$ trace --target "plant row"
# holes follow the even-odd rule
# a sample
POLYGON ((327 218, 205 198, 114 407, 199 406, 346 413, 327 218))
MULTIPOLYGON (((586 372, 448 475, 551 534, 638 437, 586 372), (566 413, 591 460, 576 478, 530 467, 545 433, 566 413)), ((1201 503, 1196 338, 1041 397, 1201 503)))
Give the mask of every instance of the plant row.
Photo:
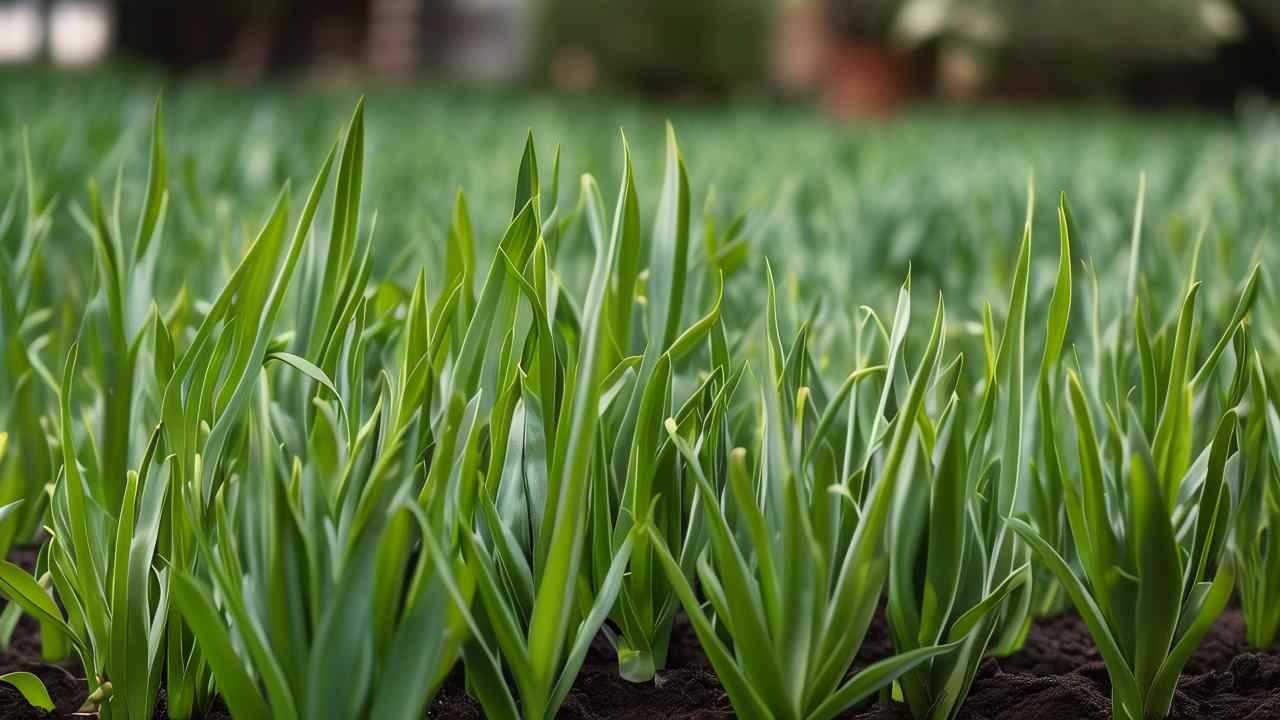
MULTIPOLYGON (((1059 202, 1056 270, 1033 263, 1031 209, 1007 275, 972 322, 949 322, 943 297, 921 310, 907 277, 891 314, 841 308, 842 296, 803 309, 779 288, 737 218, 692 230, 689 181, 671 129, 653 217, 642 218, 629 149, 611 213, 593 177, 561 189, 559 152, 544 174, 529 138, 517 174, 509 220, 488 264, 480 264, 467 201, 458 193, 433 288, 424 269, 410 288, 374 276, 377 216, 363 209, 364 105, 322 163, 296 215, 286 185, 213 297, 155 297, 170 199, 164 136, 157 108, 146 192, 133 223, 121 222, 121 192, 105 197, 94 184, 71 211, 92 248, 95 292, 78 307, 43 261, 55 210, 28 161, 24 186, 0 216, 4 263, 0 273, 0 551, 44 537, 33 571, 0 563, 1 631, 9 638, 21 612, 37 620, 45 659, 81 661, 91 708, 107 719, 150 720, 162 685, 170 718, 198 717, 220 699, 236 718, 418 718, 456 665, 488 718, 555 717, 597 635, 608 639, 623 679, 647 683, 663 672, 677 613, 685 613, 739 717, 828 719, 879 693, 919 718, 955 718, 983 658, 1017 652, 1035 617, 1075 607, 1107 663, 1116 717, 1154 720, 1168 715, 1181 668, 1236 592, 1254 645, 1271 645, 1280 627, 1280 414, 1276 301, 1264 262, 1227 288, 1201 285, 1199 240, 1182 277, 1150 284, 1141 270, 1140 201, 1128 274, 1118 285, 1072 255, 1078 233, 1065 197, 1059 202), (850 675, 850 669, 878 605, 884 604, 896 654, 850 675), (580 257, 591 263, 583 284, 560 272, 580 257)), ((6 675, 34 705, 53 706, 33 674, 6 675)))

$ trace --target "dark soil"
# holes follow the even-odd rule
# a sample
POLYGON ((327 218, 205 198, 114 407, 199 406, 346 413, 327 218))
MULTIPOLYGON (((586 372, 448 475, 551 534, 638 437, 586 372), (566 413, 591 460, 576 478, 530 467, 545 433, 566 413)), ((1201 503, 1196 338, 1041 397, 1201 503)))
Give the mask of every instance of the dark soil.
MULTIPOLYGON (((87 687, 77 659, 58 665, 46 664, 41 655, 38 625, 31 617, 24 615, 19 621, 8 648, 0 651, 0 674, 18 671, 32 672, 42 680, 57 705, 53 714, 47 714, 29 705, 15 687, 0 682, 0 720, 33 720, 48 717, 63 717, 77 710, 87 695, 87 687)), ((38 550, 35 546, 18 547, 10 552, 8 560, 31 572, 35 565, 38 550)), ((0 597, 0 610, 6 606, 6 601, 0 597)))
MULTIPOLYGON (((1021 652, 1006 658, 986 660, 980 669, 959 720, 1106 720, 1110 718, 1110 686, 1106 670, 1083 622, 1072 612, 1036 622, 1021 652)), ((668 666, 655 683, 631 684, 617 677, 616 661, 605 642, 596 642, 559 717, 576 720, 663 718, 667 720, 709 720, 734 717, 726 695, 707 663, 689 625, 677 624, 668 666)), ((1251 652, 1244 643, 1244 623, 1238 607, 1227 610, 1185 667, 1171 716, 1172 720, 1280 720, 1280 647, 1261 653, 1251 652)), ((480 708, 463 692, 461 673, 455 673, 428 711, 431 718, 482 718, 480 708)), ((891 654, 892 646, 883 614, 878 611, 855 663, 855 670, 891 654)), ((844 720, 911 720, 903 706, 873 704, 843 715, 844 720)))
MULTIPOLYGON (((1022 650, 1013 656, 983 662, 959 720, 1107 720, 1110 716, 1110 685, 1105 669, 1082 621, 1071 612, 1036 622, 1022 650)), ((711 670, 690 626, 682 620, 676 626, 666 668, 653 683, 632 684, 618 677, 615 656, 602 637, 593 645, 575 684, 558 716, 567 720, 717 720, 735 717, 722 687, 711 670)), ((1186 666, 1173 706, 1172 720, 1280 720, 1280 647, 1257 653, 1246 648, 1243 620, 1238 607, 1227 610, 1186 666)), ((22 670, 38 674, 59 706, 49 715, 30 707, 15 689, 0 682, 0 720, 40 720, 69 717, 84 701, 86 686, 78 661, 49 666, 40 659, 38 625, 24 616, 7 651, 0 652, 0 673, 22 670)), ((460 668, 447 679, 426 715, 444 720, 483 720, 479 705, 467 695, 460 668)), ((855 670, 886 656, 893 650, 883 614, 878 611, 855 663, 855 670)), ((843 720, 911 720, 903 707, 873 703, 845 714, 843 720)), ((205 715, 205 720, 230 720, 225 708, 219 706, 205 715)), ((168 720, 162 693, 155 720, 168 720)), ((10 558, 29 567, 34 553, 10 558)))
MULTIPOLYGON (((1106 720, 1110 717, 1110 683, 1102 661, 1082 620, 1071 612, 1036 622, 1022 650, 1007 658, 989 659, 983 664, 959 716, 961 720, 1106 720)), ((1224 613, 1183 670, 1170 720, 1280 720, 1280 647, 1259 653, 1250 651, 1244 643, 1245 631, 1240 609, 1233 607, 1224 613)), ((902 720, 910 716, 899 708, 876 707, 847 717, 858 720, 902 720)))
POLYGON ((681 617, 674 629, 668 656, 668 668, 652 683, 631 683, 618 676, 616 657, 611 647, 602 638, 598 638, 558 716, 567 720, 595 720, 599 718, 616 718, 628 720, 663 718, 670 720, 708 720, 734 717, 728 698, 702 652, 691 626, 681 617))

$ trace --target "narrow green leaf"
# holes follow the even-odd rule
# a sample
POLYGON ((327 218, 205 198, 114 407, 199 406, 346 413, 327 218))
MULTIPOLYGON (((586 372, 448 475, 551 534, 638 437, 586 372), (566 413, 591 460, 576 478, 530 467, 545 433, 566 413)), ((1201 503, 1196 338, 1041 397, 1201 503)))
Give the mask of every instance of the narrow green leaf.
POLYGON ((22 671, 0 674, 0 682, 7 683, 17 688, 27 702, 32 706, 48 712, 54 711, 55 706, 43 682, 34 674, 22 671))

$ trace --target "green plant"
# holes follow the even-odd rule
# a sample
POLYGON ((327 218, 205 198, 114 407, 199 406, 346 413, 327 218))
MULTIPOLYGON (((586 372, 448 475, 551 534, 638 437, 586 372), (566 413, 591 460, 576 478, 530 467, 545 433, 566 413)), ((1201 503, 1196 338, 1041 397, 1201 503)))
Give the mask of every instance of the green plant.
MULTIPOLYGON (((46 414, 58 387, 39 359, 40 350, 52 343, 56 328, 52 310, 40 306, 44 299, 40 291, 45 281, 43 247, 51 228, 54 203, 42 197, 32 165, 28 140, 23 132, 21 178, 0 214, 0 343, 0 435, 0 505, 25 500, 15 508, 15 516, 0 528, 0 557, 7 557, 14 544, 29 542, 37 532, 48 504, 45 489, 54 474, 54 449, 48 441, 50 419, 46 414), (4 450, 11 442, 12 452, 4 450)), ((11 605, 0 620, 0 643, 7 646, 17 620, 18 605, 11 605)), ((47 654, 54 660, 62 651, 51 645, 47 654)))
POLYGON ((1237 377, 1249 387, 1241 402, 1242 421, 1239 431, 1239 451, 1229 476, 1232 493, 1238 504, 1232 537, 1229 542, 1237 573, 1240 602, 1246 625, 1246 639, 1250 646, 1261 649, 1272 646, 1280 632, 1280 418, 1277 414, 1276 399, 1269 387, 1260 354, 1249 347, 1242 333, 1239 337, 1235 354, 1242 366, 1237 377))
MULTIPOLYGON (((475 404, 455 400, 434 426, 422 405, 426 386, 412 381, 422 338, 409 330, 424 319, 420 287, 398 340, 398 366, 388 369, 376 401, 354 435, 347 435, 346 413, 359 405, 365 378, 345 375, 341 386, 303 358, 278 351, 271 356, 334 395, 319 399, 311 433, 272 411, 273 394, 267 382, 260 385, 248 430, 251 436, 240 471, 216 496, 210 526, 197 528, 195 536, 216 592, 188 573, 178 576, 173 597, 206 656, 223 696, 236 718, 301 718, 333 713, 344 717, 417 718, 453 665, 468 634, 469 577, 453 549, 468 486, 464 474, 476 446, 475 404), (308 436, 304 457, 284 455, 278 437, 308 436), (421 443, 432 437, 439 447, 428 469, 421 466, 421 443), (326 461, 336 452, 337 472, 326 461)), ((341 330, 343 367, 359 368, 365 360, 365 302, 357 296, 357 307, 341 330)))
MULTIPOLYGON (((162 646, 159 641, 166 630, 168 610, 166 572, 159 567, 157 551, 169 482, 170 460, 158 452, 159 432, 152 432, 144 447, 131 447, 141 442, 141 403, 134 395, 138 350, 147 330, 149 290, 166 203, 164 146, 157 103, 150 163, 150 181, 133 242, 125 247, 119 223, 119 192, 109 218, 94 184, 90 183, 90 215, 78 214, 94 245, 98 276, 97 289, 85 312, 78 337, 91 351, 91 375, 95 382, 95 407, 78 427, 71 412, 78 371, 79 343, 71 346, 60 384, 55 385, 59 399, 58 439, 62 463, 50 492, 49 522, 53 536, 36 567, 41 582, 51 583, 66 613, 38 581, 16 566, 5 562, 0 591, 42 623, 45 656, 56 658, 74 649, 89 674, 90 704, 97 705, 103 717, 150 718, 161 679, 162 646), (130 469, 132 458, 140 453, 137 470, 130 469)), ((24 452, 37 452, 43 441, 28 439, 24 452)), ((28 195, 33 209, 38 206, 33 182, 28 181, 28 195)), ((154 377, 137 389, 156 390, 154 377)), ((38 506, 42 492, 27 499, 38 506)))
MULTIPOLYGON (((502 456, 490 457, 487 492, 481 494, 476 532, 462 532, 463 555, 476 574, 479 629, 465 651, 469 684, 490 718, 553 717, 567 694, 591 641, 614 605, 633 543, 628 536, 610 556, 609 568, 593 594, 579 591, 588 531, 588 499, 600 456, 596 438, 599 407, 609 381, 603 361, 608 350, 606 296, 611 273, 620 251, 618 219, 610 239, 604 238, 601 204, 593 179, 583 176, 582 185, 596 257, 585 300, 575 314, 576 353, 559 355, 551 327, 560 321, 549 307, 565 307, 558 281, 550 281, 546 270, 549 252, 539 232, 541 199, 532 138, 521 165, 515 217, 486 279, 475 317, 489 323, 495 313, 506 318, 516 310, 517 291, 527 299, 535 329, 526 336, 527 376, 517 363, 511 331, 506 329, 497 370, 500 393, 496 405, 507 413, 496 427, 508 428, 508 452, 516 467, 506 468, 502 456), (517 703, 505 682, 493 647, 499 649, 520 696, 517 703), (516 502, 525 508, 500 518, 493 496, 504 505, 516 502), (510 421, 523 402, 522 423, 510 421), (563 395, 558 395, 556 378, 563 378, 563 395), (508 276, 520 289, 508 285, 508 276)), ((487 325, 479 336, 469 327, 459 354, 464 358, 474 337, 486 343, 487 325)), ((555 205, 557 183, 552 183, 551 202, 555 205)), ((610 542, 607 537, 596 536, 592 542, 610 542)))
MULTIPOLYGON (((86 207, 57 214, 53 198, 135 149, 133 135, 113 139, 123 113, 34 125, 0 213, 0 330, 0 499, 0 546, 51 531, 30 572, 0 563, 0 593, 13 600, 0 628, 33 614, 50 659, 76 652, 103 717, 149 717, 162 677, 171 717, 195 717, 219 697, 237 717, 418 717, 461 658, 464 685, 490 718, 554 717, 597 637, 612 643, 624 678, 661 683, 674 617, 683 608, 741 717, 830 718, 879 690, 920 717, 953 718, 983 657, 1017 649, 1034 614, 1053 611, 1066 595, 1091 625, 1112 675, 1117 717, 1159 717, 1183 662, 1238 580, 1251 643, 1272 635, 1280 477, 1269 247, 1242 253, 1238 240, 1272 204, 1265 126, 1230 139, 1201 190, 1153 180, 1152 199, 1215 211, 1197 233, 1176 213, 1158 227, 1159 252, 1143 252, 1144 181, 1130 228, 1127 184, 1091 167, 1083 233, 1060 196, 1056 266, 1032 245, 1035 197, 1017 209, 1012 173, 972 173, 945 152, 935 174, 915 171, 935 130, 956 146, 1004 132, 1052 160, 1069 152, 1102 157, 1142 135, 1117 122, 1104 140, 1065 141, 994 118, 964 129, 919 119, 888 129, 885 144, 837 139, 797 120, 740 121, 776 140, 743 154, 740 135, 690 115, 689 165, 721 180, 700 214, 670 125, 662 176, 634 165, 625 139, 612 224, 595 181, 583 175, 575 205, 561 202, 560 172, 603 148, 588 125, 543 183, 530 134, 511 196, 485 151, 463 152, 428 137, 388 149, 406 126, 389 121, 366 139, 363 102, 325 158, 296 219, 275 173, 292 174, 331 128, 269 97, 248 134, 216 91, 175 102, 191 128, 166 145, 157 112, 146 178, 125 168, 108 197, 91 184, 86 207), (443 194, 452 207, 414 203, 424 157, 482 178, 476 191, 443 194), (880 601, 900 655, 848 675, 880 601), (1082 247, 1088 284, 1083 324, 1073 324, 1073 256, 1082 247), (947 289, 932 324, 912 321, 914 291, 947 289), (93 242, 92 263, 54 242, 76 220, 93 242), (1019 228, 1017 252, 993 253, 969 239, 1019 228), (882 292, 911 264, 886 327, 882 292), (721 199, 759 201, 721 219, 721 199), (1257 266, 1241 288, 1228 283, 1246 260, 1257 266), (1006 297, 986 304, 989 287, 1011 281, 1006 297), (66 359, 60 379, 44 368, 49 356, 66 359), (239 233, 238 223, 257 214, 258 233, 239 233), (1038 373, 1024 366, 1043 339, 1038 373), (130 241, 119 217, 139 217, 130 241), (268 130, 296 119, 297 135, 268 130)), ((460 101, 450 127, 475 145, 507 132, 475 121, 489 105, 460 101)), ((3 676, 37 706, 52 703, 32 676, 3 676)), ((554 130, 553 116, 516 104, 554 130)), ((1194 133, 1176 146, 1195 158, 1194 133)))
POLYGON ((186 536, 195 553, 175 578, 174 601, 204 654, 226 702, 237 718, 300 718, 332 713, 345 717, 417 717, 454 662, 465 638, 466 575, 455 576, 451 537, 461 473, 446 470, 455 459, 448 453, 432 465, 425 488, 417 489, 422 438, 433 437, 445 447, 456 446, 460 405, 451 409, 440 426, 432 427, 422 406, 427 387, 419 381, 424 338, 414 330, 425 322, 421 285, 407 308, 404 325, 377 324, 365 292, 368 263, 352 262, 359 254, 357 231, 363 157, 363 107, 357 108, 343 144, 334 200, 333 230, 322 282, 308 284, 315 296, 300 305, 313 310, 317 364, 285 350, 271 332, 300 258, 335 154, 331 151, 315 181, 290 243, 283 243, 286 213, 284 196, 172 375, 165 403, 180 448, 199 439, 182 408, 219 407, 218 397, 229 399, 203 446, 219 462, 213 473, 198 453, 176 514, 191 524, 186 536), (389 342, 394 335, 398 363, 385 369, 378 397, 365 417, 366 356, 389 342), (238 302, 267 308, 263 315, 232 322, 238 302), (280 404, 297 395, 312 400, 297 414, 280 414, 280 404), (269 362, 293 370, 272 384, 259 376, 269 362), (221 389, 208 381, 228 377, 221 389))
MULTIPOLYGON (((1076 231, 1065 193, 1059 197, 1058 215, 1060 248, 1059 267, 1048 309, 1046 336, 1037 382, 1035 411, 1032 415, 1039 432, 1032 439, 1033 447, 1026 508, 1047 543, 1065 557, 1073 558, 1067 517, 1063 502, 1063 460, 1059 440, 1059 417, 1065 410, 1064 393, 1055 391, 1056 383, 1072 307, 1071 238, 1076 231)), ((1033 566, 1033 595, 1031 603, 1032 614, 1038 617, 1058 613, 1067 606, 1061 585, 1047 567, 1033 566)))
MULTIPOLYGON (((1030 208, 1014 274, 1007 319, 998 351, 988 321, 984 335, 985 381, 975 427, 970 435, 966 400, 955 391, 961 377, 941 376, 935 384, 937 420, 922 413, 920 424, 937 432, 922 433, 913 463, 929 482, 902 482, 891 523, 891 535, 896 541, 889 575, 888 610, 896 649, 901 653, 945 641, 961 643, 959 651, 933 658, 897 681, 914 717, 951 718, 957 714, 981 662, 995 639, 1018 645, 1030 622, 1025 605, 1008 599, 1022 589, 1023 604, 1030 599, 1032 564, 1010 565, 1017 552, 1009 552, 1001 566, 1007 508, 1017 501, 1023 425, 1021 382, 1031 243, 1030 208), (1007 394, 1005 437, 993 437, 998 394, 1007 394), (1001 455, 983 461, 983 449, 999 447, 1001 455)), ((1048 383, 1063 346, 1071 304, 1071 261, 1068 212, 1064 196, 1059 205, 1060 240, 1059 267, 1049 305, 1038 387, 1038 405, 1043 455, 1056 461, 1054 411, 1048 383)))
POLYGON ((156 457, 159 432, 153 433, 138 471, 129 471, 117 517, 107 513, 89 488, 101 487, 96 466, 81 470, 73 438, 69 396, 73 387, 77 354, 74 347, 64 370, 61 419, 65 467, 54 490, 51 508, 53 537, 43 562, 66 609, 65 613, 41 584, 16 565, 6 562, 0 565, 0 592, 39 621, 46 632, 65 638, 91 672, 89 704, 97 705, 103 718, 150 718, 160 681, 159 651, 165 627, 167 604, 164 592, 158 600, 151 595, 153 580, 164 586, 163 573, 153 569, 162 513, 169 482, 169 462, 156 457))
MULTIPOLYGON (((592 473, 592 525, 591 570, 594 583, 605 581, 612 558, 641 518, 648 517, 683 556, 695 557, 707 539, 691 506, 694 493, 678 469, 675 449, 661 430, 664 419, 676 414, 684 425, 718 430, 703 453, 722 456, 718 442, 727 432, 727 404, 739 377, 726 364, 727 352, 714 353, 701 377, 681 378, 681 364, 709 334, 724 331, 718 325, 724 283, 718 271, 690 272, 689 184, 672 128, 668 124, 666 166, 646 268, 639 267, 645 247, 640 236, 637 201, 628 148, 614 231, 621 248, 606 303, 607 334, 612 340, 614 369, 609 375, 618 381, 600 418, 606 465, 592 473), (710 311, 688 328, 681 328, 685 305, 702 285, 698 280, 715 275, 720 286, 710 311), (644 311, 643 348, 634 356, 631 321, 637 307, 644 311), (674 387, 682 381, 696 388, 682 400, 674 387)), ((656 564, 645 535, 637 539, 612 617, 619 631, 604 630, 618 653, 620 674, 633 682, 649 681, 665 666, 669 639, 679 602, 656 564)), ((589 217, 595 218, 593 227, 602 227, 602 212, 595 194, 588 194, 589 217)))
POLYGON ((905 474, 915 423, 939 357, 943 310, 940 302, 928 346, 891 428, 881 472, 869 485, 866 502, 860 505, 839 472, 834 453, 826 437, 834 417, 856 383, 885 369, 879 366, 854 372, 826 409, 808 439, 804 427, 814 393, 805 382, 811 366, 803 327, 787 354, 781 347, 773 279, 770 272, 766 336, 768 374, 761 390, 761 458, 754 472, 748 469, 744 448, 732 451, 728 468, 728 493, 742 532, 731 525, 728 507, 707 477, 696 447, 708 440, 695 430, 688 435, 672 418, 666 421, 667 432, 693 476, 710 538, 709 547, 696 559, 697 577, 715 615, 709 616, 696 596, 684 565, 695 558, 676 560, 658 529, 646 526, 661 563, 738 713, 743 717, 832 718, 918 664, 956 647, 956 643, 921 647, 873 665, 845 680, 870 621, 889 569, 885 530, 896 489, 905 474))
POLYGON ((1077 476, 1063 474, 1066 507, 1081 573, 1077 574, 1025 519, 1009 521, 1056 575, 1094 637, 1111 676, 1114 711, 1134 720, 1154 720, 1168 715, 1179 672, 1228 601, 1235 579, 1234 565, 1223 553, 1230 524, 1231 498, 1225 475, 1228 463, 1236 462, 1239 413, 1229 402, 1210 443, 1194 464, 1191 460, 1195 389, 1204 387, 1230 337, 1234 335, 1253 301, 1256 270, 1241 296, 1227 330, 1194 374, 1192 338, 1199 284, 1192 282, 1180 309, 1172 342, 1158 341, 1148 332, 1140 302, 1134 313, 1134 331, 1142 378, 1143 413, 1128 402, 1122 410, 1105 403, 1105 435, 1099 439, 1090 400, 1075 369, 1067 373, 1079 463, 1077 476), (1147 398, 1161 388, 1155 402, 1147 398))

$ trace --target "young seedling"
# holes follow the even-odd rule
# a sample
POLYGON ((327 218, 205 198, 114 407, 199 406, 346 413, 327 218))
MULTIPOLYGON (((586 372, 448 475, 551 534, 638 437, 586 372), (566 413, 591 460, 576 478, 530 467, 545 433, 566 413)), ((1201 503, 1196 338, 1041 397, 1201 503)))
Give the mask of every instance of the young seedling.
MULTIPOLYGON (((957 643, 928 645, 879 662, 845 680, 869 624, 890 567, 883 551, 897 542, 885 533, 896 489, 909 471, 915 424, 939 356, 943 310, 940 302, 929 343, 894 423, 879 475, 870 483, 866 502, 853 513, 837 513, 838 498, 853 498, 843 481, 834 475, 834 453, 804 443, 803 419, 808 412, 809 389, 795 384, 807 373, 803 333, 785 358, 780 348, 771 272, 767 330, 769 374, 761 391, 765 434, 756 478, 747 466, 745 449, 730 454, 729 489, 742 532, 731 525, 725 504, 707 477, 695 447, 706 440, 695 431, 687 438, 674 420, 666 421, 667 432, 694 478, 710 536, 709 548, 697 559, 697 577, 715 615, 709 615, 662 536, 652 525, 647 529, 658 556, 700 640, 740 717, 830 719, 925 661, 956 648, 957 643), (839 519, 848 521, 852 536, 846 544, 830 542, 841 535, 839 519), (814 452, 823 456, 816 464, 808 461, 814 452), (783 409, 793 408, 788 422, 783 409)), ((850 385, 871 373, 853 374, 850 385)), ((817 429, 814 443, 826 433, 817 429)))
MULTIPOLYGON (((1108 404, 1105 442, 1099 438, 1095 416, 1078 374, 1068 370, 1068 390, 1075 419, 1075 442, 1079 459, 1076 474, 1064 476, 1064 495, 1080 571, 1075 571, 1027 520, 1014 518, 1009 523, 1056 575, 1096 641, 1112 680, 1113 712, 1131 720, 1159 720, 1169 714, 1177 679, 1183 666, 1225 606, 1235 582, 1235 566, 1224 551, 1230 523, 1231 499, 1225 469, 1237 460, 1239 412, 1232 408, 1223 413, 1210 443, 1195 463, 1190 462, 1193 389, 1191 336, 1199 284, 1192 284, 1183 302, 1168 355, 1156 363, 1140 312, 1135 323, 1144 366, 1166 368, 1154 440, 1148 440, 1139 411, 1127 403, 1125 424, 1108 404)), ((1211 367, 1217 356, 1216 349, 1200 368, 1211 367)))

